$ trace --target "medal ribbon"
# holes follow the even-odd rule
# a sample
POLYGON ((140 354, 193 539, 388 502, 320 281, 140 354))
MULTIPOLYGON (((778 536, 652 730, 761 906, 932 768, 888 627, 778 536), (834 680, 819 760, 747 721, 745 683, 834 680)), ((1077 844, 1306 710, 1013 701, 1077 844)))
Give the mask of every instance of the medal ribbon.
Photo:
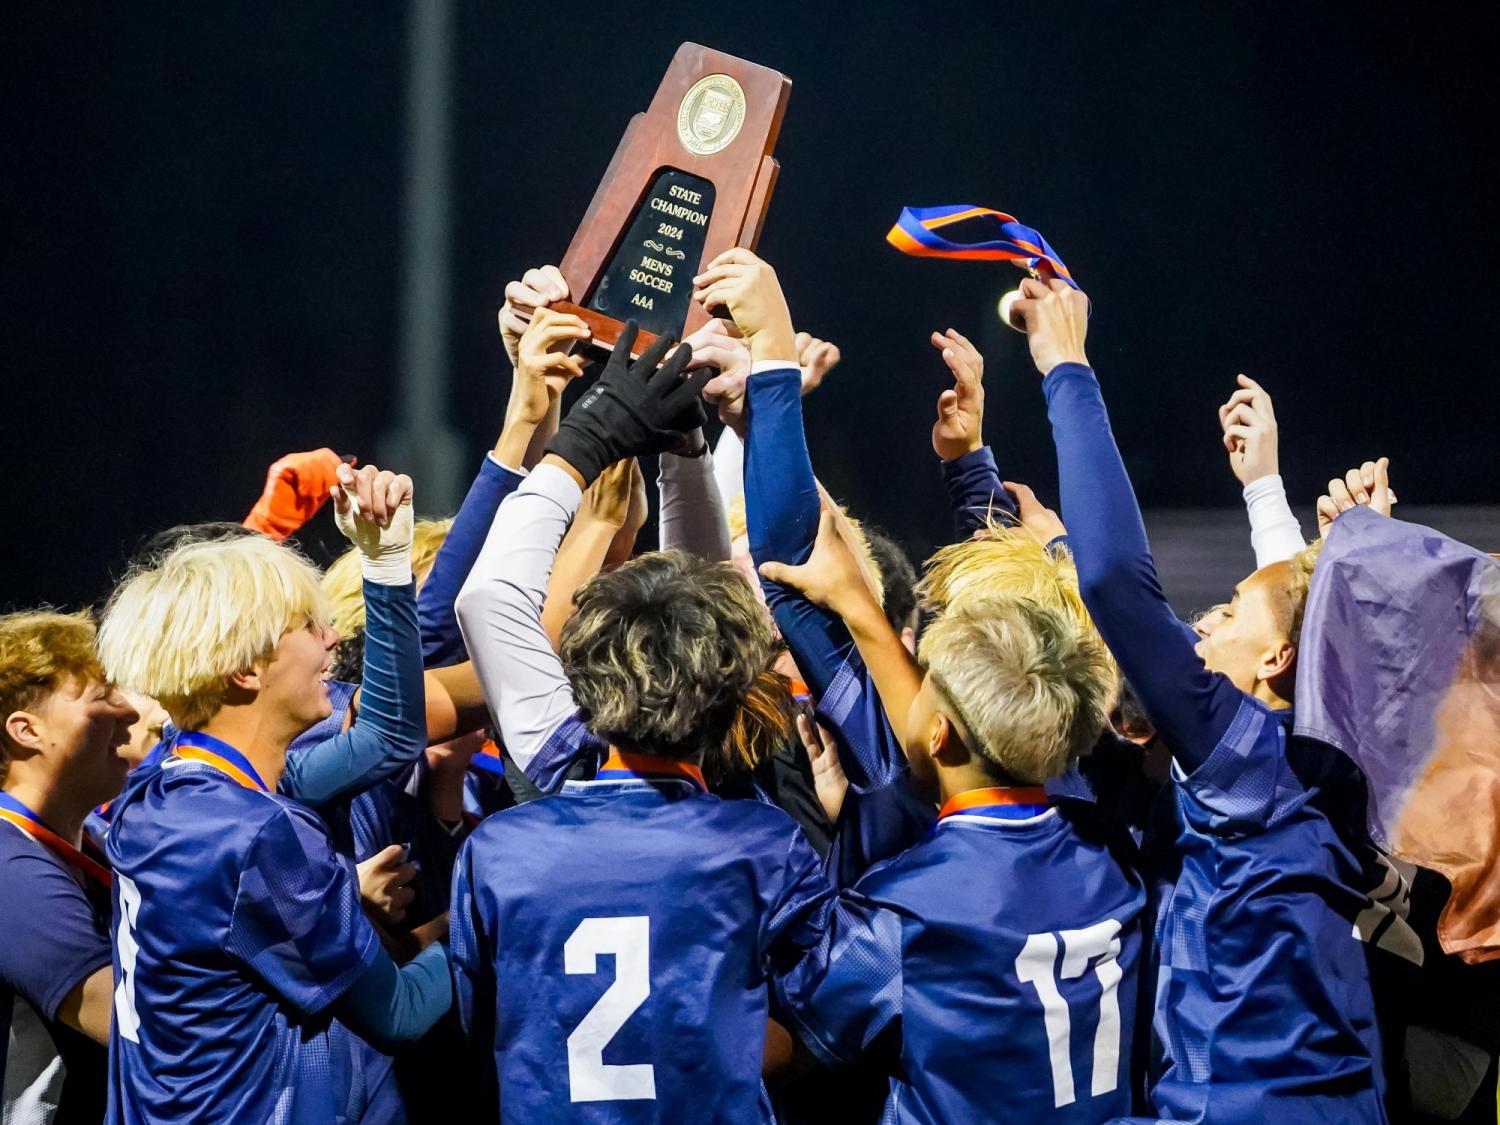
POLYGON ((994 260, 1013 261, 1023 268, 1040 273, 1045 280, 1049 272, 1076 289, 1077 285, 1064 263, 1039 232, 1020 223, 1012 216, 993 209, 966 204, 925 207, 905 207, 886 237, 890 244, 904 253, 915 256, 970 260, 994 260), (962 222, 974 222, 992 230, 994 236, 986 240, 966 242, 954 241, 938 233, 941 228, 962 222))
POLYGON ((595 776, 595 780, 680 780, 689 782, 701 791, 707 792, 707 787, 701 768, 689 763, 648 755, 612 751, 595 776))
POLYGON ((9 794, 0 792, 0 819, 14 824, 51 851, 66 864, 107 888, 112 885, 112 876, 108 866, 87 855, 51 830, 24 804, 9 794))
POLYGON ((1020 820, 1033 818, 1048 811, 1049 805, 1046 790, 1040 787, 994 787, 971 790, 958 794, 948 801, 939 814, 939 821, 953 815, 976 816, 1006 820, 1020 820))
POLYGON ((269 792, 268 788, 248 760, 239 752, 224 742, 200 732, 181 732, 174 753, 180 759, 203 762, 228 775, 244 787, 269 792))

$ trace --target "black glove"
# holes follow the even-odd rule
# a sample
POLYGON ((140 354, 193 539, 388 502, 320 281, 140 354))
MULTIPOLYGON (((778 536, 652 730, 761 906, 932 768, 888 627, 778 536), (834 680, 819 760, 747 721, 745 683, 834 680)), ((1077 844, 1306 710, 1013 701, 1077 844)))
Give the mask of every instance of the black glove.
POLYGON ((691 345, 681 345, 665 365, 656 370, 672 341, 663 335, 632 365, 629 356, 639 328, 634 320, 627 322, 600 377, 568 413, 544 449, 568 462, 589 485, 606 467, 628 457, 674 450, 685 444, 687 433, 705 423, 700 390, 710 376, 703 370, 686 377, 682 372, 691 358, 691 345))

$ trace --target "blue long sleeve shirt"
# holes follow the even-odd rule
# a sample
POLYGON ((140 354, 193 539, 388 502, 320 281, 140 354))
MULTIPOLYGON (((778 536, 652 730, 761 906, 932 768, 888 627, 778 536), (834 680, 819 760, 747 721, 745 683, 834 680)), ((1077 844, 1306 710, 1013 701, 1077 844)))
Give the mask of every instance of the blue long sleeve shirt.
POLYGON ((1084 600, 1100 632, 1175 756, 1171 840, 1154 841, 1168 859, 1155 943, 1159 960, 1153 1030, 1160 1058, 1150 1093, 1154 1110, 1176 1121, 1236 1123, 1263 1118, 1296 1123, 1335 1120, 1383 1122, 1381 1054, 1365 957, 1354 924, 1369 902, 1360 850, 1344 828, 1351 803, 1362 809, 1363 791, 1350 763, 1332 750, 1290 737, 1290 711, 1273 711, 1206 667, 1161 592, 1133 491, 1110 428, 1098 383, 1089 367, 1063 363, 1042 382, 1057 449, 1062 501, 1084 600))
POLYGON ((396 587, 365 581, 366 633, 359 719, 347 730, 340 730, 344 715, 337 707, 332 717, 301 735, 288 749, 286 768, 278 788, 282 793, 304 805, 318 807, 349 798, 402 771, 422 753, 426 746, 425 696, 414 584, 396 587))
POLYGON ((455 600, 478 556, 500 505, 525 479, 524 475, 500 464, 492 456, 486 456, 457 514, 417 599, 418 618, 421 632, 423 666, 429 668, 460 664, 468 658, 455 612, 455 600))
MULTIPOLYGON (((912 791, 903 747, 888 723, 873 681, 842 619, 811 603, 795 589, 761 578, 768 605, 815 700, 818 718, 836 735, 850 789, 837 829, 830 869, 845 886, 874 863, 898 853, 917 841, 935 819, 935 810, 912 791)), ((821 505, 802 424, 800 372, 791 366, 753 374, 748 382, 745 481, 747 532, 753 561, 805 562, 813 551, 821 505)))
POLYGON ((1017 511, 1015 500, 1003 486, 992 449, 987 445, 977 450, 941 464, 941 471, 954 516, 957 540, 969 539, 974 532, 984 528, 991 512, 1004 512, 1014 517, 1017 511))

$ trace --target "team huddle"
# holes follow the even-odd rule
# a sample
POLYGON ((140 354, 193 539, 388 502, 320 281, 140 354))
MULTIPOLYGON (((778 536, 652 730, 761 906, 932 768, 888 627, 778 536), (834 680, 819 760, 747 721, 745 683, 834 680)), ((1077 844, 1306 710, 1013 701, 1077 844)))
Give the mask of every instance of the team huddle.
MULTIPOLYGON (((1368 836, 1366 780, 1348 756, 1292 732, 1302 615, 1323 540, 1305 541, 1278 477, 1275 414, 1267 391, 1243 375, 1218 419, 1233 470, 1245 486, 1257 569, 1191 627, 1176 618, 1159 585, 1138 507, 1085 346, 1090 302, 1068 279, 1028 277, 1008 314, 1026 333, 1056 444, 1061 516, 1002 474, 984 436, 983 359, 956 329, 931 336, 950 377, 931 434, 956 532, 918 574, 893 542, 851 516, 820 486, 801 402, 840 358, 832 345, 797 332, 774 270, 748 250, 729 250, 694 280, 694 299, 716 319, 679 344, 662 338, 633 357, 634 324, 568 411, 562 393, 584 370, 585 321, 549 307, 571 295, 552 266, 508 286, 499 325, 515 373, 502 432, 452 521, 415 521, 411 479, 320 450, 279 461, 246 523, 174 527, 147 543, 97 616, 38 610, 0 616, 0 976, 8 1009, 4 1121, 426 1122, 462 1106, 484 1121, 1378 1122, 1406 1120, 1405 1042, 1372 985, 1419 942, 1390 900, 1401 875, 1368 836), (286 540, 330 499, 349 552, 323 572, 286 540), (638 457, 659 457, 659 551, 634 552, 649 506, 638 457), (710 451, 706 407, 724 427, 710 451)), ((1319 503, 1320 527, 1389 517, 1393 499, 1383 458, 1336 477, 1319 503)))

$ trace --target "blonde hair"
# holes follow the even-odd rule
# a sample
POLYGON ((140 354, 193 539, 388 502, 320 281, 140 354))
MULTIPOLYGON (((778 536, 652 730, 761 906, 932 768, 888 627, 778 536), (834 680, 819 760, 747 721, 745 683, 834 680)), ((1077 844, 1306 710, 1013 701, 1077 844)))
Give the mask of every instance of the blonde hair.
MULTIPOLYGON (((95 626, 87 613, 62 613, 45 609, 12 613, 0 616, 0 722, 14 712, 30 709, 71 683, 84 684, 105 679, 95 648, 95 626)), ((4 780, 9 765, 9 739, 0 726, 0 781, 4 780)))
POLYGON ((180 729, 199 730, 222 706, 228 677, 270 657, 287 631, 329 620, 328 608, 315 566, 296 550, 257 535, 243 538, 184 543, 131 572, 114 593, 104 613, 98 636, 99 654, 108 677, 121 687, 155 697, 180 729))
POLYGON ((939 616, 952 605, 978 597, 1019 597, 1059 612, 1071 624, 1080 640, 1098 645, 1113 675, 1114 659, 1103 643, 1081 596, 1076 564, 1067 550, 1051 550, 1028 532, 998 524, 991 516, 980 536, 939 549, 929 560, 916 590, 924 610, 939 616))
MULTIPOLYGON (((884 605, 884 575, 859 521, 853 517, 840 505, 840 509, 850 524, 858 554, 863 560, 875 600, 884 605)), ((748 535, 745 496, 741 494, 729 499, 725 504, 725 514, 732 541, 748 535)))
POLYGON ((1299 645, 1301 628, 1315 568, 1325 540, 1319 539, 1313 541, 1290 559, 1289 595, 1291 607, 1290 622, 1287 629, 1287 637, 1293 645, 1299 645))
POLYGON ((1084 637, 1063 613, 1026 598, 989 596, 969 598, 951 606, 926 628, 920 643, 920 657, 930 679, 954 710, 969 749, 1013 780, 1036 785, 1058 776, 1093 747, 1105 725, 1113 672, 1100 641, 1084 637))
MULTIPOLYGON (((365 626, 365 608, 362 595, 363 584, 359 550, 351 546, 329 566, 322 576, 322 586, 330 607, 332 625, 346 639, 356 636, 365 626)), ((413 576, 418 583, 422 582, 430 571, 438 551, 446 539, 453 522, 452 517, 444 519, 420 519, 414 523, 411 561, 413 576)))

